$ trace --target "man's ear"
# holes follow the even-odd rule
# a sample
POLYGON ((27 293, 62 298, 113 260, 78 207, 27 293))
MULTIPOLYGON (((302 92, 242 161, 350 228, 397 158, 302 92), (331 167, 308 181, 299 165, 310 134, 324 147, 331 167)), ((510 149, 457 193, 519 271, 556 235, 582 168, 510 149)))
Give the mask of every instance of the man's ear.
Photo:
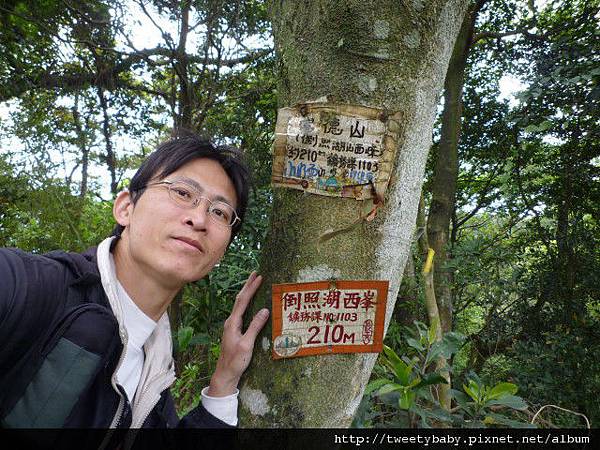
POLYGON ((114 202, 113 209, 113 216, 117 223, 125 227, 129 225, 131 213, 132 213, 134 204, 133 204, 130 192, 128 190, 124 190, 119 193, 116 198, 114 202))

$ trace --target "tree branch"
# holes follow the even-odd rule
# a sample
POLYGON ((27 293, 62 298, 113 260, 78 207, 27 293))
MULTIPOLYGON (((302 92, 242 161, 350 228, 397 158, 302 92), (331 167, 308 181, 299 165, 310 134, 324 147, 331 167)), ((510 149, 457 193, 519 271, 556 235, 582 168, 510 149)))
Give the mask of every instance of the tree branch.
POLYGON ((83 11, 79 9, 74 6, 69 2, 65 0, 62 0, 62 2, 66 7, 69 10, 85 20, 87 22, 91 23, 95 25, 110 25, 111 22, 110 19, 104 20, 95 19, 91 17, 83 11))
POLYGON ((163 30, 156 22, 152 16, 147 10, 145 6, 143 1, 135 1, 141 9, 148 18, 157 29, 158 29, 166 44, 171 50, 174 50, 173 41, 170 35, 163 30))
POLYGON ((492 38, 493 39, 500 39, 504 37, 516 35, 520 34, 531 40, 537 40, 542 41, 546 40, 546 36, 542 35, 538 35, 530 32, 526 29, 516 29, 516 30, 501 32, 496 32, 486 31, 480 32, 474 35, 472 41, 472 45, 476 45, 481 41, 492 38))
MULTIPOLYGON (((62 72, 58 71, 41 71, 27 78, 27 83, 14 83, 2 90, 0 94, 0 101, 6 101, 12 98, 18 97, 31 89, 52 89, 59 88, 69 90, 75 90, 87 88, 91 85, 98 85, 110 91, 118 87, 133 88, 131 84, 126 82, 118 77, 122 73, 127 72, 133 64, 142 60, 148 55, 163 55, 171 57, 171 52, 167 49, 158 47, 154 49, 147 49, 130 55, 113 66, 95 73, 94 71, 84 71, 66 70, 62 72)), ((239 58, 221 61, 222 66, 232 67, 238 64, 248 63, 256 60, 272 52, 272 48, 264 48, 239 58)), ((26 73, 17 61, 13 61, 12 68, 15 73, 26 73)), ((196 56, 190 56, 190 62, 200 62, 201 58, 196 56)), ((208 64, 217 63, 217 59, 210 59, 208 64)), ((140 90, 137 87, 133 89, 140 90)))

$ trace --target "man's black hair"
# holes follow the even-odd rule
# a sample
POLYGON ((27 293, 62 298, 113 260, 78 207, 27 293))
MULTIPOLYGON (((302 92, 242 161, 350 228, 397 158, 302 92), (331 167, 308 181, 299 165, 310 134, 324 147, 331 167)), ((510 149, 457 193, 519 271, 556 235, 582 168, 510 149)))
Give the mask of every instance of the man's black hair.
MULTIPOLYGON (((174 137, 160 144, 148 157, 142 164, 131 180, 129 188, 134 205, 143 193, 147 184, 155 179, 162 180, 189 162, 199 158, 207 158, 218 162, 228 175, 234 186, 237 198, 236 212, 240 220, 232 228, 231 240, 239 232, 246 212, 250 185, 249 169, 240 150, 230 146, 215 146, 207 139, 186 130, 180 130, 174 137)), ((117 224, 113 230, 112 235, 119 237, 124 229, 123 225, 117 224)))

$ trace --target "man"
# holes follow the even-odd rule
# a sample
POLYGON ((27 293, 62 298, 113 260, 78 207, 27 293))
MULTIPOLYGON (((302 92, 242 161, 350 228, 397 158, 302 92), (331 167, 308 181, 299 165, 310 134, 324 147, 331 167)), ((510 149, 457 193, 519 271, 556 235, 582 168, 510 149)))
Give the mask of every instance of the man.
POLYGON ((113 215, 117 223, 114 235, 84 254, 55 252, 42 256, 28 254, 15 249, 0 249, 0 419, 3 427, 87 427, 115 428, 166 427, 223 427, 237 424, 237 383, 250 361, 255 338, 268 319, 268 309, 259 312, 242 334, 242 316, 262 279, 253 272, 237 297, 231 314, 225 323, 219 360, 208 387, 202 390, 202 403, 179 421, 168 389, 175 379, 167 308, 185 284, 201 279, 219 262, 242 223, 248 199, 248 170, 235 149, 214 146, 194 135, 184 135, 161 144, 146 160, 132 179, 129 190, 121 192, 114 201, 113 215))

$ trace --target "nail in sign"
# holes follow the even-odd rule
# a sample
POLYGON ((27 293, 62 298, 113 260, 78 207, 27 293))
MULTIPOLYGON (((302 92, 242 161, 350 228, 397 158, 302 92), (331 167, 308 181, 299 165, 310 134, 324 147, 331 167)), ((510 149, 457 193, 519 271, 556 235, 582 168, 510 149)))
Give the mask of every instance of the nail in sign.
POLYGON ((336 281, 315 282, 288 284, 276 284, 272 286, 273 342, 272 354, 274 359, 333 353, 376 353, 382 351, 384 321, 389 281, 368 280, 362 281, 336 281))

